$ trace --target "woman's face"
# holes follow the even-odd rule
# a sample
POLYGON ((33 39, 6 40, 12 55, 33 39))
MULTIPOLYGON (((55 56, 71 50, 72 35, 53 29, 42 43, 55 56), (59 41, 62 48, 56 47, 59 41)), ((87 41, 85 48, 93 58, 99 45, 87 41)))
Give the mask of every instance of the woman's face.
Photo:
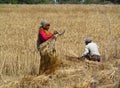
POLYGON ((48 24, 42 27, 46 30, 48 30, 50 28, 50 24, 48 24))

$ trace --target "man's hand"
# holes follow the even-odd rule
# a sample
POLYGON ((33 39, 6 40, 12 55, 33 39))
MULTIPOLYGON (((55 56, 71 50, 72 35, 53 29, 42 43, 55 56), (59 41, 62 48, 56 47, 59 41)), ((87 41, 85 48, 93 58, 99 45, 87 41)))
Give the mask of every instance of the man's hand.
POLYGON ((83 57, 85 56, 82 56, 78 57, 78 60, 85 58, 83 57))

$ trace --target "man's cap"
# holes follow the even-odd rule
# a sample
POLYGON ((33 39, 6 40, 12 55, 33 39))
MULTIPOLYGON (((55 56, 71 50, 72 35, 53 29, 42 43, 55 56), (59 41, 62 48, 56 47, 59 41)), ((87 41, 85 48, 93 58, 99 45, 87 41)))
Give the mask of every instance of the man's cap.
POLYGON ((41 26, 45 26, 45 25, 49 24, 49 22, 45 20, 41 22, 41 26))
POLYGON ((93 41, 89 38, 85 38, 84 41, 86 42, 90 42, 93 41))

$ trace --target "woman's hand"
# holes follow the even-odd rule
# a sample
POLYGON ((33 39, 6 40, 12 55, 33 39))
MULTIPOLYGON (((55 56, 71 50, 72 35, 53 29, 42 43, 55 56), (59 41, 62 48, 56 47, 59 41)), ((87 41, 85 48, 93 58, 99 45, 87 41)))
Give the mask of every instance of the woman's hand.
POLYGON ((55 30, 53 34, 54 35, 58 34, 57 30, 56 32, 55 30))

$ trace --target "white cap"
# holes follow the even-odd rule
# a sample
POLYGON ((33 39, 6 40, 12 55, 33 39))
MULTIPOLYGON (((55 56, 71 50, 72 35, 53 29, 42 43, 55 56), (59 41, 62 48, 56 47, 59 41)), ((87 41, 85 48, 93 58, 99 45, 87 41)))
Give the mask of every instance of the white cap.
POLYGON ((85 38, 84 41, 86 42, 90 42, 93 41, 89 38, 85 38))
POLYGON ((41 26, 43 26, 49 24, 49 22, 45 20, 41 22, 41 26))

